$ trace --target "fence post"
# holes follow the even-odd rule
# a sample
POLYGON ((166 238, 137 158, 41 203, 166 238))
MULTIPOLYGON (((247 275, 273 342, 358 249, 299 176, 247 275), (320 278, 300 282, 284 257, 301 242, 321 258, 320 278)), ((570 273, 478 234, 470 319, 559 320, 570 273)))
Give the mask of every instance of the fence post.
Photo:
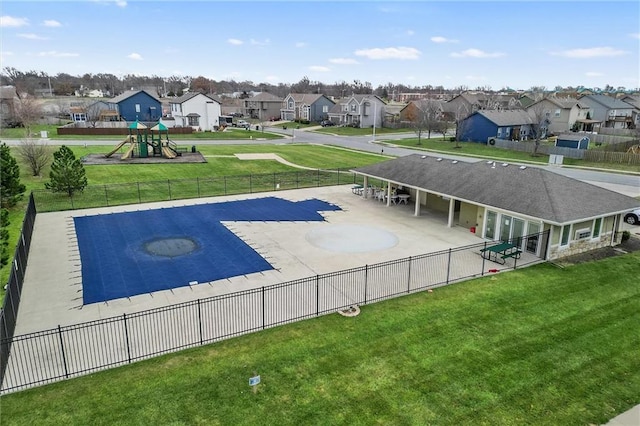
POLYGON ((484 276, 485 264, 485 258, 484 253, 486 253, 487 243, 487 241, 484 242, 484 246, 483 249, 486 250, 482 252, 482 267, 481 276, 484 276))
POLYGON ((65 378, 69 377, 67 364, 66 359, 62 334, 61 326, 59 324, 58 327, 58 333, 60 346, 62 357, 64 368, 65 374, 65 378))
POLYGON ((139 181, 136 182, 137 186, 137 189, 139 201, 139 203, 141 203, 141 199, 140 186, 139 181))
POLYGON ((413 257, 409 256, 408 261, 409 261, 408 270, 407 293, 410 293, 411 280, 411 276, 412 268, 411 269, 412 263, 412 258, 413 257))
POLYGON ((73 201, 73 194, 71 194, 69 198, 70 198, 71 208, 74 209, 75 209, 73 201))
POLYGON ((123 320, 125 333, 125 337, 127 350, 127 359, 130 364, 131 362, 131 358, 129 340, 127 323, 126 318, 126 313, 124 313, 123 316, 123 320))
POLYGON ((276 172, 274 172, 273 175, 273 190, 275 191, 277 189, 276 184, 276 172))
POLYGON ((249 193, 252 193, 252 176, 250 173, 249 178, 249 193))
POLYGON ((197 299, 198 319, 199 329, 199 333, 200 345, 204 344, 203 343, 203 329, 202 325, 201 306, 201 299, 197 299))
POLYGON ((365 268, 365 279, 364 298, 364 304, 367 304, 367 300, 368 282, 368 266, 366 263, 365 268))
POLYGON ((300 172, 296 171, 296 189, 299 189, 299 173, 300 172))
POLYGON ((199 177, 196 177, 197 191, 198 198, 200 198, 200 192, 199 177))
POLYGON ((224 179, 224 195, 227 195, 227 178, 225 174, 224 179))
POLYGON ((108 188, 106 184, 104 186, 105 193, 105 197, 106 205, 109 206, 108 193, 108 188))
POLYGON ((448 286, 449 282, 450 272, 451 258, 451 254, 452 250, 450 247, 448 250, 448 259, 447 272, 446 283, 448 286))
POLYGON ((340 185, 340 168, 338 168, 337 171, 337 184, 340 185))
POLYGON ((319 276, 317 273, 316 278, 316 316, 319 316, 319 276))
POLYGON ((262 328, 263 330, 266 328, 265 325, 266 320, 265 311, 265 288, 263 285, 261 288, 262 308, 262 328))
POLYGON ((168 186, 169 201, 170 200, 172 200, 171 187, 171 180, 169 179, 167 180, 168 186))

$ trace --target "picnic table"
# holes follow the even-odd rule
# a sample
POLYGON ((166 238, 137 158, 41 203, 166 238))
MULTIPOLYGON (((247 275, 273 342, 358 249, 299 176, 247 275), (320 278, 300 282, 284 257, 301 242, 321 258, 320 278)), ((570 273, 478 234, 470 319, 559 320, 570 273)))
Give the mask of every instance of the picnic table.
POLYGON ((507 242, 501 242, 501 243, 494 245, 486 247, 480 250, 482 257, 491 261, 502 264, 506 264, 506 259, 511 258, 519 259, 521 255, 522 251, 518 249, 517 245, 507 242))

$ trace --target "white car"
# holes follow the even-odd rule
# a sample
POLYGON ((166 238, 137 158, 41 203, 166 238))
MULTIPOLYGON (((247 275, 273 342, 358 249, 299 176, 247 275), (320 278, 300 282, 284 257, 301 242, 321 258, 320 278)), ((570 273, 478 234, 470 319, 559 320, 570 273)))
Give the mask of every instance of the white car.
POLYGON ((632 225, 640 225, 640 208, 638 208, 626 214, 624 217, 625 222, 632 225))
POLYGON ((237 127, 239 127, 247 129, 250 127, 250 123, 244 120, 238 120, 235 125, 237 127))

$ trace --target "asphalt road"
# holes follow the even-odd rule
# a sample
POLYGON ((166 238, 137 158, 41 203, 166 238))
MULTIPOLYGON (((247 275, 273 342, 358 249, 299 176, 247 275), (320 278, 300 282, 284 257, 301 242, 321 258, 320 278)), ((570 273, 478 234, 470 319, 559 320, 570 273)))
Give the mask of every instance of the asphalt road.
MULTIPOLYGON (((305 130, 272 128, 267 127, 266 131, 283 134, 283 138, 266 140, 256 139, 248 141, 244 140, 180 140, 180 145, 248 144, 300 143, 323 144, 398 157, 419 153, 424 154, 424 151, 395 146, 388 140, 401 139, 414 136, 411 134, 385 134, 374 138, 373 134, 365 136, 342 136, 311 132, 305 130), (384 139, 388 143, 382 144, 377 141, 384 139)), ((636 197, 640 196, 640 174, 619 173, 563 166, 552 165, 537 166, 569 177, 601 186, 636 197)), ((113 140, 63 140, 59 139, 49 140, 52 144, 59 145, 63 144, 76 146, 81 145, 114 145, 122 140, 115 137, 113 140)), ((485 161, 476 158, 446 154, 437 154, 444 158, 470 162, 485 161)), ((20 140, 3 140, 9 145, 19 145, 20 140)))

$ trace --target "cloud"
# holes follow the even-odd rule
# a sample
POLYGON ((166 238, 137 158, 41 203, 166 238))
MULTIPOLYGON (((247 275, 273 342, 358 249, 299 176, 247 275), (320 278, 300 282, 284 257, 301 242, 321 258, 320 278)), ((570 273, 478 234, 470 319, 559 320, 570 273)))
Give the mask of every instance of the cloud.
POLYGON ((571 58, 585 58, 608 57, 620 56, 625 54, 629 52, 621 50, 615 49, 611 47, 596 47, 592 48, 584 48, 574 49, 556 52, 552 52, 551 55, 564 57, 571 58))
POLYGON ((31 40, 48 40, 48 38, 40 36, 36 34, 30 33, 21 33, 16 35, 19 37, 31 40))
POLYGON ((498 57, 505 56, 505 54, 500 52, 495 52, 491 53, 485 52, 479 49, 472 48, 459 52, 454 52, 450 54, 451 57, 464 58, 464 57, 479 58, 494 58, 498 57))
POLYGON ((134 52, 134 53, 129 54, 127 57, 133 60, 143 60, 143 57, 139 54, 134 52))
POLYGON ((595 72, 591 71, 592 72, 587 72, 586 71, 585 76, 590 77, 600 77, 605 75, 599 72, 595 72))
POLYGON ((25 18, 18 18, 10 16, 6 15, 8 16, 0 16, 0 27, 17 27, 28 26, 29 24, 29 20, 25 18))
POLYGON ((309 70, 319 72, 329 72, 331 69, 327 67, 323 66, 315 66, 315 65, 309 67, 309 70))
POLYGON ((127 1, 123 0, 93 0, 94 3, 105 5, 110 5, 114 4, 119 7, 124 8, 127 6, 127 1))
POLYGON ((43 23, 44 26, 49 27, 61 27, 62 25, 61 23, 55 20, 45 20, 43 23))
POLYGON ((242 45, 244 42, 241 40, 233 38, 230 38, 226 41, 230 44, 235 45, 242 45))
POLYGON ((257 40, 253 39, 250 39, 250 43, 253 45, 263 46, 271 44, 270 43, 270 39, 266 39, 262 41, 257 40))
POLYGON ((435 43, 456 43, 459 41, 454 39, 449 39, 445 37, 439 36, 433 36, 435 37, 431 37, 430 40, 435 43))
POLYGON ((373 60, 390 59, 412 60, 416 59, 420 56, 421 52, 415 48, 407 47, 391 47, 387 48, 383 48, 361 49, 354 52, 356 56, 363 56, 373 60))
POLYGON ((296 42, 295 45, 296 48, 301 48, 306 47, 309 45, 305 42, 296 42))
POLYGON ((351 58, 332 58, 328 60, 330 63, 343 65, 358 64, 358 63, 355 59, 351 58))
POLYGON ((45 57, 55 57, 59 58, 66 57, 76 57, 81 56, 77 53, 64 52, 52 51, 48 51, 46 52, 40 52, 39 51, 38 56, 45 57))
POLYGON ((640 39, 640 32, 638 33, 630 33, 629 35, 631 38, 640 39))
POLYGON ((406 35, 411 36, 413 36, 415 33, 416 32, 410 29, 406 31, 406 35))

